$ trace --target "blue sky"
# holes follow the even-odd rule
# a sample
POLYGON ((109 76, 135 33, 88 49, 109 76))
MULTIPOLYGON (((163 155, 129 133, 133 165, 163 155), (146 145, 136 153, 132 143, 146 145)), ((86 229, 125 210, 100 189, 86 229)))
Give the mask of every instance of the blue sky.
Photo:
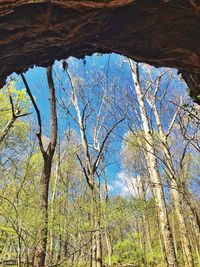
MULTIPOLYGON (((124 57, 114 54, 106 54, 102 55, 94 54, 92 57, 85 57, 84 61, 73 58, 68 58, 69 69, 70 73, 78 76, 90 83, 94 76, 98 79, 98 73, 104 74, 108 76, 108 80, 104 82, 104 88, 109 84, 114 83, 118 84, 116 93, 117 97, 125 97, 126 93, 134 99, 132 101, 136 107, 136 101, 134 98, 133 85, 128 64, 125 61, 124 57)), ((48 89, 45 69, 40 67, 35 67, 27 71, 25 75, 30 88, 37 101, 38 106, 41 112, 42 118, 44 125, 45 133, 48 132, 49 127, 48 123, 50 114, 49 113, 49 102, 48 89)), ((122 181, 123 175, 124 177, 123 167, 120 160, 120 151, 123 144, 122 139, 127 130, 124 129, 123 124, 116 133, 110 145, 111 152, 109 155, 109 163, 113 163, 107 167, 107 175, 109 178, 110 189, 114 194, 119 193, 126 193, 126 186, 123 185, 122 181)), ((61 81, 66 87, 68 91, 70 85, 66 74, 63 70, 62 65, 62 61, 56 61, 54 65, 54 71, 61 81)), ((59 107, 59 133, 62 138, 63 131, 67 128, 66 118, 59 107)), ((176 87, 176 90, 186 90, 184 83, 183 83, 176 80, 172 82, 170 90, 174 91, 172 87, 176 87)), ((63 93, 62 89, 60 89, 60 85, 55 76, 55 82, 57 89, 57 95, 58 103, 60 98, 67 97, 63 93)), ((17 89, 25 88, 20 76, 13 75, 17 78, 17 89)), ((150 66, 146 66, 140 70, 144 76, 146 72, 150 66)), ((70 125, 78 132, 78 128, 74 122, 70 121, 70 125)), ((155 72, 160 73, 164 70, 160 68, 155 72)), ((166 84, 167 80, 164 76, 163 84, 166 84)), ((163 112, 163 116, 168 116, 166 112, 163 112)), ((99 88, 92 88, 93 92, 99 88)), ((176 70, 172 70, 172 73, 176 73, 176 70)), ((68 98, 65 102, 69 102, 68 98)), ((98 100, 96 100, 95 104, 97 104, 98 100)), ((130 116, 133 116, 130 111, 130 116)), ((171 117, 170 112, 168 117, 171 117)))
MULTIPOLYGON (((86 57, 85 62, 82 60, 78 60, 74 58, 68 58, 69 67, 69 71, 82 77, 85 79, 92 78, 93 72, 98 72, 99 71, 108 74, 109 78, 108 83, 110 83, 113 76, 117 75, 122 77, 122 79, 126 79, 127 71, 127 66, 122 63, 123 58, 118 55, 113 54, 109 55, 94 55, 91 57, 86 57)), ((44 127, 44 132, 46 135, 46 132, 49 128, 48 122, 50 118, 49 107, 49 102, 48 89, 46 77, 46 72, 45 68, 39 67, 35 67, 28 70, 25 74, 25 76, 33 95, 36 98, 37 104, 40 110, 44 127)), ((119 154, 121 149, 122 143, 119 137, 116 142, 112 141, 111 149, 116 153, 112 153, 109 157, 109 165, 107 168, 107 174, 109 178, 109 183, 113 185, 113 180, 115 180, 119 173, 121 169, 121 165, 119 161, 119 154)), ((62 82, 69 87, 68 80, 65 73, 63 73, 62 62, 56 61, 54 65, 54 71, 60 74, 62 82)), ((63 133, 63 130, 65 130, 67 126, 65 117, 61 114, 59 117, 59 133, 62 137, 63 133)), ((23 82, 20 76, 13 74, 13 75, 17 80, 16 85, 18 90, 24 88, 23 82)), ((57 98, 63 97, 63 94, 59 88, 58 81, 57 83, 55 78, 57 90, 57 98)), ((78 128, 75 123, 71 123, 71 125, 78 133, 78 128)), ((120 135, 124 135, 123 129, 120 129, 120 135)), ((115 187, 115 194, 119 190, 115 187)), ((31 111, 34 113, 34 110, 31 111)), ((36 125, 36 119, 35 122, 36 125)))

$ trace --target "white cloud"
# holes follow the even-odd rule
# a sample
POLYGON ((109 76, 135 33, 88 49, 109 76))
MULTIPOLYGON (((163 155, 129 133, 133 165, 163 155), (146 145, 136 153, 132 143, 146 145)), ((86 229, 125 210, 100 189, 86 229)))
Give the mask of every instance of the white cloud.
POLYGON ((107 187, 109 192, 114 190, 114 187, 112 185, 108 184, 107 187))
POLYGON ((122 171, 118 173, 118 174, 115 181, 114 182, 111 187, 111 191, 118 191, 121 195, 126 196, 138 197, 141 196, 142 190, 141 180, 140 176, 132 176, 128 173, 126 171, 122 171))

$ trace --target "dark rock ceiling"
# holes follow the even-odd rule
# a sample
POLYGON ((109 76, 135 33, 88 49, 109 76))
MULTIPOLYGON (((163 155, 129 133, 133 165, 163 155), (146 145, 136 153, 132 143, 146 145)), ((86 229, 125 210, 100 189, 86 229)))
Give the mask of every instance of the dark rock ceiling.
POLYGON ((41 66, 46 66, 52 63, 56 59, 66 58, 70 56, 74 56, 80 58, 86 55, 90 55, 95 52, 106 53, 113 52, 127 56, 139 61, 148 63, 157 66, 165 66, 178 68, 186 81, 190 89, 190 94, 195 101, 200 104, 200 0, 107 0, 102 1, 48 0, 0 0, 0 85, 3 85, 7 76, 13 72, 21 73, 34 65, 41 66))

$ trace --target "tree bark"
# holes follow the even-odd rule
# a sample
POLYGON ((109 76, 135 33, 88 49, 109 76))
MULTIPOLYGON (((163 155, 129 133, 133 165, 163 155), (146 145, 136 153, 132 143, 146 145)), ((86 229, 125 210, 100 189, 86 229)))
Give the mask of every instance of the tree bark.
POLYGON ((152 106, 154 113, 156 122, 158 129, 159 136, 166 161, 168 177, 169 184, 170 186, 170 190, 172 197, 173 204, 175 209, 175 213, 177 217, 179 223, 179 227, 180 229, 182 246, 184 251, 183 255, 184 255, 185 266, 190 267, 194 267, 194 263, 192 255, 192 251, 188 234, 187 228, 184 217, 181 203, 181 199, 180 190, 178 184, 178 179, 176 175, 171 155, 169 147, 167 140, 167 137, 164 132, 163 128, 158 111, 156 105, 155 100, 154 98, 152 106))
POLYGON ((149 124, 146 110, 141 87, 138 74, 138 66, 134 64, 130 59, 129 61, 131 71, 139 106, 145 138, 146 151, 146 155, 149 172, 152 182, 154 196, 159 220, 159 224, 162 235, 164 241, 164 245, 167 261, 167 265, 170 267, 174 267, 178 266, 171 231, 168 218, 167 211, 161 179, 158 171, 157 160, 155 155, 154 142, 151 134, 151 130, 149 124))
POLYGON ((52 72, 52 66, 46 68, 48 85, 49 87, 50 103, 51 123, 50 136, 50 140, 46 150, 44 150, 42 139, 42 125, 40 111, 38 108, 34 98, 27 83, 24 74, 21 75, 25 85, 28 94, 31 100, 33 105, 36 112, 38 125, 38 131, 37 135, 42 156, 43 156, 43 167, 41 176, 40 181, 40 226, 38 232, 36 247, 35 246, 34 264, 33 262, 34 267, 42 267, 45 265, 46 253, 47 249, 48 227, 48 198, 50 177, 51 177, 52 162, 57 142, 57 121, 56 100, 55 89, 53 81, 52 72))
POLYGON ((48 230, 48 198, 49 184, 51 173, 51 161, 48 159, 44 159, 44 165, 41 177, 40 184, 40 191, 41 189, 40 196, 40 219, 41 223, 39 231, 38 238, 34 260, 34 266, 37 267, 42 267, 45 265, 46 251, 47 240, 48 230))

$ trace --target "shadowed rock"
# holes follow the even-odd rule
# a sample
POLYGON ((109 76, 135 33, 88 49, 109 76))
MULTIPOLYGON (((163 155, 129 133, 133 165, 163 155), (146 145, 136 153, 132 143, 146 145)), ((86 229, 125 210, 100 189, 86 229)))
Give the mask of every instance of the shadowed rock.
POLYGON ((106 53, 113 52, 127 56, 139 61, 145 62, 157 66, 177 67, 190 87, 190 93, 196 102, 200 103, 200 11, 200 4, 198 0, 112 0, 97 1, 41 0, 0 0, 0 85, 3 85, 7 76, 13 72, 21 73, 34 65, 41 66, 46 66, 52 63, 56 59, 66 58, 70 56, 74 56, 80 58, 95 52, 106 53))

